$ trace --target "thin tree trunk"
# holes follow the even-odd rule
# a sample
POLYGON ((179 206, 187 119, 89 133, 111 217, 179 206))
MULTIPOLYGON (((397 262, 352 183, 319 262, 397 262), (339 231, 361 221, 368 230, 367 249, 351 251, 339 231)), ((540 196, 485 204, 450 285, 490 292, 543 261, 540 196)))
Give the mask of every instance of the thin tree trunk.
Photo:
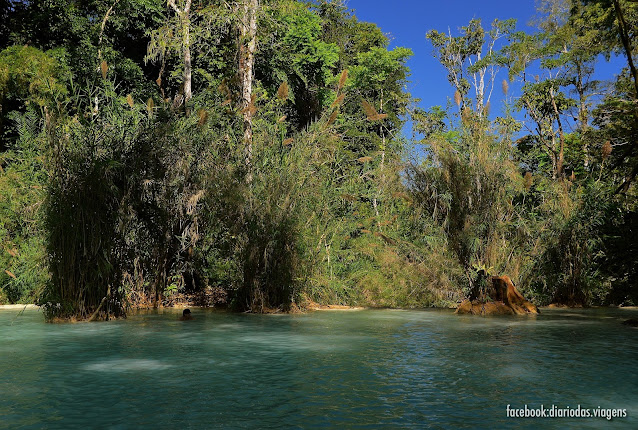
MULTIPOLYGON (((531 118, 536 122, 536 131, 540 141, 546 149, 548 155, 549 155, 552 162, 552 179, 556 179, 557 177, 558 157, 556 149, 556 141, 553 123, 549 124, 551 135, 551 143, 547 142, 543 130, 542 120, 539 114, 536 113, 529 100, 524 100, 531 118)), ((553 101, 553 94, 552 99, 553 101)))
POLYGON ((555 137, 555 133, 553 129, 551 130, 552 134, 552 138, 551 147, 548 148, 548 152, 549 152, 552 163, 552 178, 554 181, 557 177, 557 176, 558 157, 555 150, 556 146, 555 137))
MULTIPOLYGON (((386 148, 386 139, 385 134, 383 130, 383 122, 380 122, 380 131, 382 139, 381 156, 381 163, 382 183, 385 180, 384 167, 386 148)), ((381 90, 380 113, 383 113, 383 105, 384 103, 383 90, 381 90)))
MULTIPOLYGON (((579 112, 580 130, 583 134, 588 128, 588 112, 586 102, 585 89, 583 83, 583 70, 579 61, 576 65, 577 69, 577 75, 576 88, 579 98, 579 112)), ((583 147, 584 159, 583 166, 585 170, 588 170, 590 160, 589 159, 589 145, 585 139, 583 147)))
POLYGON ((550 88, 550 94, 551 100, 559 130, 559 151, 556 169, 557 176, 561 179, 563 175, 564 153, 564 133, 561 120, 560 119, 560 115, 555 101, 553 88, 550 88))
MULTIPOLYGON (((115 0, 115 1, 110 7, 107 11, 102 21, 98 40, 98 62, 100 62, 101 64, 102 58, 101 48, 105 27, 108 20, 108 19, 113 11, 113 10, 117 4, 120 0, 115 0)), ((99 65, 98 68, 99 70, 99 65)))
POLYGON ((622 193, 620 192, 625 193, 628 191, 631 184, 638 174, 638 163, 636 163, 633 168, 630 174, 626 176, 623 182, 617 189, 614 194, 622 193))
MULTIPOLYGON (((381 146, 381 159, 380 168, 381 180, 378 186, 377 194, 381 194, 383 187, 385 183, 385 172, 384 168, 385 164, 386 146, 386 139, 385 134, 383 128, 383 123, 381 119, 379 127, 380 132, 382 141, 381 146)), ((381 221, 379 213, 378 208, 377 198, 375 196, 373 203, 377 221, 377 225, 380 231, 382 231, 381 221)), ((380 111, 379 113, 383 113, 383 90, 381 90, 380 111)))
POLYGON ((191 0, 188 0, 184 9, 183 29, 184 33, 183 53, 184 61, 184 100, 186 104, 192 97, 192 71, 191 64, 190 41, 190 19, 189 14, 190 10, 191 0))
POLYGON ((247 182, 252 182, 252 138, 253 134, 252 125, 252 121, 255 110, 252 96, 254 57, 256 49, 257 18, 258 0, 244 0, 242 17, 240 23, 239 75, 241 84, 242 94, 242 108, 244 131, 243 139, 245 147, 244 154, 247 171, 247 182))
POLYGON ((576 88, 579 98, 579 112, 580 128, 583 132, 588 128, 588 124, 589 116, 587 107, 586 103, 585 86, 583 83, 583 74, 581 65, 577 63, 577 77, 576 88))

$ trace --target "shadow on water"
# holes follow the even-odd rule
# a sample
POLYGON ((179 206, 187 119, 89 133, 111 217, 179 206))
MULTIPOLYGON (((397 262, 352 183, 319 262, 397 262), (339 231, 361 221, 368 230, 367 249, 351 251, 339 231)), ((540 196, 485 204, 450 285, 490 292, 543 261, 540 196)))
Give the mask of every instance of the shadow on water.
POLYGON ((44 324, 40 312, 28 310, 10 325, 16 313, 0 310, 0 428, 138 428, 142 427, 231 428, 331 427, 412 428, 597 428, 610 425, 615 428, 638 428, 638 330, 620 325, 621 320, 638 314, 637 310, 547 310, 537 317, 510 317, 488 318, 455 315, 449 311, 368 310, 355 312, 319 312, 297 315, 245 315, 194 309, 194 321, 178 322, 179 310, 139 312, 126 320, 89 324, 44 324), (508 403, 512 408, 549 406, 627 409, 627 417, 608 421, 603 418, 519 419, 505 417, 508 403))

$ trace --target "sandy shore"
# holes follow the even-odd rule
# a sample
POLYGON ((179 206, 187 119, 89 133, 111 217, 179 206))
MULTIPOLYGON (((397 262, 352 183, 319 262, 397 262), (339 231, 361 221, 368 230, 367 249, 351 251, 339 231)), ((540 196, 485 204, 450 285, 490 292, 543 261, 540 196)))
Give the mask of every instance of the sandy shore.
POLYGON ((328 311, 332 310, 349 311, 362 310, 367 308, 361 307, 357 307, 341 305, 324 305, 312 304, 314 305, 310 305, 307 309, 309 310, 318 311, 328 311))
POLYGON ((603 309, 610 309, 627 310, 631 310, 635 311, 638 310, 638 306, 594 306, 584 307, 580 306, 576 307, 565 306, 551 305, 537 307, 542 310, 580 310, 603 309))
POLYGON ((10 305, 0 305, 0 310, 21 310, 26 308, 27 309, 39 309, 39 306, 32 304, 12 304, 10 305))

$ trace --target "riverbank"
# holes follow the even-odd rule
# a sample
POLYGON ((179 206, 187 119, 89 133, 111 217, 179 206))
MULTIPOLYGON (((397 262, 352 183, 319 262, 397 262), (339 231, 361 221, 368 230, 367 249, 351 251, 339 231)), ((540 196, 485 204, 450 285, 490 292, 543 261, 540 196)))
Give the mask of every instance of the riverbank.
MULTIPOLYGON (((311 302, 299 310, 300 312, 309 311, 358 311, 372 308, 364 306, 354 306, 327 304, 327 305, 311 302)), ((564 306, 559 307, 550 305, 548 306, 539 306, 539 310, 560 309, 602 309, 606 308, 611 309, 617 309, 638 310, 638 306, 594 306, 586 308, 578 307, 571 308, 564 306)), ((21 310, 25 309, 29 310, 41 308, 37 305, 33 304, 6 304, 0 306, 0 310, 21 310)), ((173 308, 177 309, 192 308, 207 308, 207 306, 203 306, 186 303, 177 303, 173 305, 160 307, 167 309, 173 308)), ((152 309, 152 306, 137 306, 133 309, 140 310, 145 310, 152 309)), ((437 308, 440 309, 450 309, 448 308, 437 308)), ((403 309, 406 310, 414 310, 412 309, 403 309)))

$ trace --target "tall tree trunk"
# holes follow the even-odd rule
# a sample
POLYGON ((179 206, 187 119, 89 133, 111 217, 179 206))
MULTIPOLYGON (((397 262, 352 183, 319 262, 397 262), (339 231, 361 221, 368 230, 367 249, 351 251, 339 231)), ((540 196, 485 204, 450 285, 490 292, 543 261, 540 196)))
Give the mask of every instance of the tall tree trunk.
POLYGON ((623 13, 620 5, 619 0, 613 0, 615 10, 618 21, 619 31, 621 39, 627 58, 628 63, 634 82, 635 93, 634 97, 638 98, 638 72, 633 62, 632 55, 632 50, 631 46, 626 22, 625 22, 623 13))
POLYGON ((186 0, 184 7, 181 11, 173 0, 168 0, 168 3, 179 17, 183 37, 182 50, 184 65, 184 80, 183 84, 184 100, 185 103, 189 101, 192 97, 192 71, 190 47, 190 9, 192 0, 186 0))
POLYGON ((245 147, 244 151, 245 163, 247 171, 247 182, 252 182, 252 138, 253 134, 252 125, 252 121, 255 110, 252 91, 253 85, 253 77, 254 59, 256 48, 257 18, 257 12, 259 5, 258 0, 243 0, 242 13, 240 23, 239 65, 238 70, 241 84, 242 98, 242 108, 244 132, 243 140, 245 147))

